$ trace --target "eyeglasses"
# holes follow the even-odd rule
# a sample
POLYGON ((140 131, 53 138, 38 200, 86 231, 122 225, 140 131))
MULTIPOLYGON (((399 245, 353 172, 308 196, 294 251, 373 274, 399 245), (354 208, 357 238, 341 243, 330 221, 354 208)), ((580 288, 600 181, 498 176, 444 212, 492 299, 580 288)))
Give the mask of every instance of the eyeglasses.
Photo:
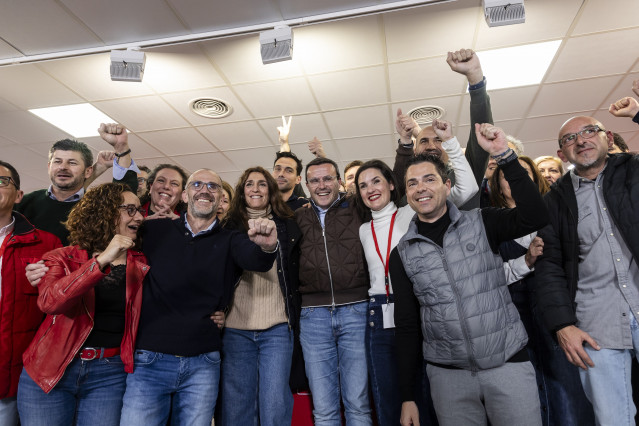
POLYGON ((147 216, 146 215, 147 212, 145 208, 136 206, 132 204, 129 204, 125 205, 121 205, 117 208, 125 210, 130 217, 134 217, 137 211, 138 212, 143 216, 147 216))
POLYGON ((307 183, 312 186, 316 186, 320 184, 320 182, 322 182, 327 185, 328 185, 334 182, 337 178, 337 176, 325 176, 320 179, 321 178, 312 178, 307 180, 307 183))
POLYGON ((209 192, 217 192, 221 189, 220 185, 214 182, 193 181, 188 184, 188 186, 198 191, 202 190, 205 186, 209 192))
POLYGON ((11 177, 5 176, 0 176, 0 187, 7 187, 11 182, 18 190, 19 188, 11 177))
POLYGON ((146 182, 147 180, 148 179, 143 177, 139 177, 137 178, 138 184, 142 184, 146 182))
POLYGON ((595 136, 598 132, 603 131, 605 132, 605 129, 600 128, 598 125, 588 126, 578 132, 574 133, 570 133, 563 136, 558 140, 560 148, 572 146, 577 140, 578 136, 580 136, 584 139, 589 139, 595 136))

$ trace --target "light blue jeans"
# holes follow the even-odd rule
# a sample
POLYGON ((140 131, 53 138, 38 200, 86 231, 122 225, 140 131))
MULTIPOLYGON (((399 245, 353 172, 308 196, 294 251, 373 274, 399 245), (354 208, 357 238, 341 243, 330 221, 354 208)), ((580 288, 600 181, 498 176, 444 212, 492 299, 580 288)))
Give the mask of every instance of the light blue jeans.
POLYGON ((313 412, 316 426, 341 426, 340 405, 340 393, 343 399, 346 421, 347 426, 372 426, 372 421, 368 395, 368 381, 365 339, 368 301, 334 307, 314 307, 302 308, 300 319, 300 339, 304 355, 306 371, 312 394, 314 408, 313 412))
POLYGON ((18 426, 18 420, 17 399, 15 396, 7 398, 0 399, 0 425, 7 426, 18 426))
POLYGON ((614 349, 601 349, 597 351, 589 345, 583 346, 596 367, 585 370, 580 369, 580 376, 584 391, 593 406, 597 425, 610 425, 619 426, 635 424, 636 407, 633 402, 631 379, 632 356, 639 358, 639 326, 635 317, 630 311, 631 318, 630 323, 633 345, 633 349, 618 350, 614 349))
POLYGON ((127 375, 119 355, 113 357, 84 361, 78 358, 74 359, 67 367, 61 379, 49 393, 45 393, 31 378, 23 368, 20 378, 17 397, 21 426, 45 426, 92 425, 117 426, 120 421, 120 416, 127 375))
POLYGON ((293 333, 286 322, 265 330, 251 331, 228 328, 224 329, 223 336, 221 391, 221 426, 250 425, 272 426, 290 425, 292 420, 293 396, 289 386, 289 380, 293 347, 293 333))
POLYGON ((171 425, 210 426, 213 417, 218 391, 220 372, 220 352, 216 351, 190 357, 183 357, 137 349, 134 356, 135 371, 127 377, 121 421, 122 426, 140 425, 151 426, 156 425, 165 426, 171 411, 171 425))

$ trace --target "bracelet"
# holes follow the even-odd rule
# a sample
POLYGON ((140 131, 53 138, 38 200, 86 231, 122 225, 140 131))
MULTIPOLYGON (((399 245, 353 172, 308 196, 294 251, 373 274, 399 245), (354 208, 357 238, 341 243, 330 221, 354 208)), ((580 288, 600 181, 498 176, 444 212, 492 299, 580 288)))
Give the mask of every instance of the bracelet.
POLYGON ((491 155, 490 157, 495 160, 498 160, 505 157, 509 155, 513 152, 512 148, 509 147, 507 150, 500 154, 495 155, 491 155))
POLYGON ((129 147, 129 149, 121 153, 114 153, 115 157, 120 158, 127 155, 131 153, 131 149, 129 147))
POLYGON ((510 153, 510 154, 504 157, 497 159, 497 164, 501 166, 517 159, 518 157, 516 153, 511 148, 510 153))
POLYGON ((407 144, 402 143, 401 139, 398 139, 398 145, 404 148, 413 148, 414 144, 411 140, 411 143, 407 144))

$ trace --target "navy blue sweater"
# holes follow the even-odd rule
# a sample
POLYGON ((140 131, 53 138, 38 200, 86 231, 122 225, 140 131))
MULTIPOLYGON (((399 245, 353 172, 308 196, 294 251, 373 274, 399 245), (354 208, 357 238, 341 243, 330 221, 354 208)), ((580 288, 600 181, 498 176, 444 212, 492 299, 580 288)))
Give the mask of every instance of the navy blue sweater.
POLYGON ((136 348, 182 356, 193 356, 221 349, 220 330, 209 317, 213 312, 224 309, 228 304, 242 269, 263 272, 270 270, 277 255, 265 253, 261 248, 249 240, 247 234, 222 228, 217 224, 207 233, 193 237, 185 226, 185 213, 178 220, 162 219, 145 222, 144 239, 144 251, 151 269, 144 280, 142 310, 137 339, 136 348))

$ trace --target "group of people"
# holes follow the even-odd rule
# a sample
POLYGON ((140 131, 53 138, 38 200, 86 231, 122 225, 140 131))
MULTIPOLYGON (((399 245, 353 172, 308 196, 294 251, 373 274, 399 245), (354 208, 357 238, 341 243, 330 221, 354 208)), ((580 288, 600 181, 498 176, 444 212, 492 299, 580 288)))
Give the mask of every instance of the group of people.
MULTIPOLYGON (((291 119, 278 127, 281 146, 271 172, 258 166, 245 169, 234 188, 206 167, 189 175, 177 165, 161 164, 151 170, 135 165, 125 129, 119 124, 101 124, 100 135, 113 149, 99 153, 95 163, 86 144, 71 140, 56 141, 49 153, 50 188, 22 195, 18 171, 5 160, 0 163, 0 423, 29 425, 140 424, 239 425, 291 425, 294 391, 310 389, 315 425, 367 425, 540 425, 635 424, 630 367, 639 345, 639 271, 638 266, 639 157, 613 151, 615 136, 593 117, 573 117, 559 128, 557 155, 531 159, 522 155, 523 145, 494 125, 486 83, 477 55, 471 49, 448 53, 450 69, 465 76, 469 83, 471 128, 465 151, 444 119, 423 128, 399 109, 394 121, 399 137, 394 168, 379 160, 350 162, 341 175, 336 162, 326 157, 318 139, 308 143, 316 157, 304 166, 288 145, 291 119), (113 182, 88 188, 92 181, 112 166, 113 182), (563 162, 575 166, 564 175, 563 162)), ((639 122, 639 101, 627 96, 609 107, 612 114, 639 122)), ((632 89, 639 97, 639 80, 632 89)))

